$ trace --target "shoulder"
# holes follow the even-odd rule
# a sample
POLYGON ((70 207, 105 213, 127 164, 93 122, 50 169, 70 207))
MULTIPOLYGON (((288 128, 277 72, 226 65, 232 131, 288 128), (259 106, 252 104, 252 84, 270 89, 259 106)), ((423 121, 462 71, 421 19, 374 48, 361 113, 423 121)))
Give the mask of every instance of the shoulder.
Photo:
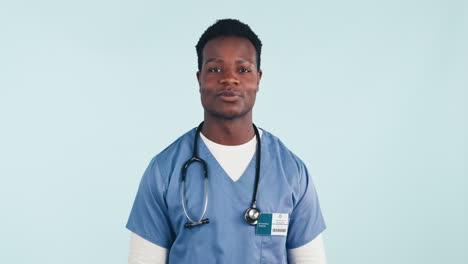
POLYGON ((154 156, 153 160, 155 160, 159 163, 166 163, 169 161, 177 160, 175 159, 182 154, 188 153, 186 152, 192 153, 193 143, 196 128, 190 130, 178 138, 159 153, 154 156))
POLYGON ((267 156, 272 159, 280 159, 282 163, 289 163, 294 166, 299 170, 303 169, 305 166, 303 161, 291 150, 277 137, 269 132, 262 128, 263 132, 262 141, 261 139, 262 144, 262 148, 267 156))
POLYGON ((162 180, 164 182, 164 186, 168 184, 169 177, 176 169, 181 167, 184 162, 189 159, 192 154, 193 150, 193 141, 195 134, 195 128, 190 130, 178 138, 159 153, 153 157, 148 167, 148 170, 158 177, 155 178, 163 177, 158 181, 162 180))

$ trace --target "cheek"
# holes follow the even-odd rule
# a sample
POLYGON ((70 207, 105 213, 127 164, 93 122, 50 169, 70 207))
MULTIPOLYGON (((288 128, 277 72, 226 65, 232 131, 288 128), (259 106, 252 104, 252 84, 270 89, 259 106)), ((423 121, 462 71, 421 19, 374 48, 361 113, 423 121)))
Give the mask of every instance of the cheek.
POLYGON ((215 94, 213 90, 212 89, 208 89, 205 87, 200 87, 200 97, 202 105, 206 106, 214 103, 215 98, 215 94))
POLYGON ((204 85, 205 86, 200 86, 200 87, 199 91, 202 99, 204 99, 212 97, 215 95, 215 89, 211 89, 211 88, 204 85))
POLYGON ((246 93, 245 100, 246 98, 245 103, 248 105, 253 105, 255 103, 256 97, 256 93, 257 95, 256 89, 251 89, 253 90, 250 90, 246 93))
POLYGON ((203 90, 207 92, 210 90, 213 90, 211 89, 216 88, 217 82, 213 77, 201 77, 199 83, 200 90, 203 90))
POLYGON ((215 74, 204 73, 202 74, 201 75, 200 81, 203 83, 207 83, 214 82, 217 80, 218 76, 215 74))

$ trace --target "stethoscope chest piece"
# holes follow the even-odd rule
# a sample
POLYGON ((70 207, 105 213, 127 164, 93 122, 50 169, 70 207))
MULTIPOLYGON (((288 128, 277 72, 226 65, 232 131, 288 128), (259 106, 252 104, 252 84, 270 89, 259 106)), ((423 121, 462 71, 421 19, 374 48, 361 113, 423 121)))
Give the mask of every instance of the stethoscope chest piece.
POLYGON ((251 207, 246 210, 244 214, 244 218, 247 223, 251 225, 256 225, 257 223, 261 213, 260 212, 257 208, 253 208, 251 207))

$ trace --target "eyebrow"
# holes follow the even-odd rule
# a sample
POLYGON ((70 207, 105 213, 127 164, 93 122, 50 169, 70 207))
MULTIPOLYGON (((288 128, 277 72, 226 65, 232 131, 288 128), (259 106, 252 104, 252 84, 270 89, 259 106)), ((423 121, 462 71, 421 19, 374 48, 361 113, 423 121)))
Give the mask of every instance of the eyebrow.
MULTIPOLYGON (((214 58, 206 60, 204 64, 206 64, 212 62, 216 62, 220 63, 225 62, 221 59, 217 59, 214 58)), ((239 59, 241 60, 236 60, 236 62, 234 63, 238 64, 246 62, 253 64, 254 64, 253 62, 247 59, 239 59)))

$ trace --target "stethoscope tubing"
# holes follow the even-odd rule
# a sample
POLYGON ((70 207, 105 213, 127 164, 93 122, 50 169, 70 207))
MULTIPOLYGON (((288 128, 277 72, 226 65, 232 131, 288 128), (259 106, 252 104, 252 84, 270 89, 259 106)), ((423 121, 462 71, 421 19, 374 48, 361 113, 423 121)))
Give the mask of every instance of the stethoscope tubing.
POLYGON ((257 141, 257 148, 256 155, 257 153, 256 162, 256 171, 255 173, 256 177, 255 176, 254 192, 252 202, 252 208, 256 208, 257 199, 257 195, 259 182, 260 173, 261 155, 261 142, 259 132, 256 126, 253 124, 255 134, 257 141))
MULTIPOLYGON (((202 220, 203 220, 207 210, 208 202, 208 180, 206 177, 204 180, 204 206, 203 211, 199 220, 197 221, 193 220, 189 215, 185 205, 185 202, 182 202, 183 209, 185 214, 189 220, 191 222, 194 224, 202 224, 202 220)), ((182 201, 185 201, 185 194, 184 196, 185 188, 185 181, 182 182, 182 186, 181 195, 182 201)))
MULTIPOLYGON (((197 128, 194 140, 194 147, 192 156, 184 165, 182 169, 182 176, 181 197, 183 210, 185 215, 190 222, 185 224, 185 227, 190 228, 198 225, 210 223, 208 218, 204 219, 207 210, 209 193, 208 190, 209 187, 208 182, 208 168, 206 162, 198 156, 198 139, 204 122, 201 122, 197 128), (188 168, 193 162, 197 162, 202 164, 204 171, 204 204, 203 211, 199 220, 197 221, 193 220, 189 215, 186 207, 185 200, 185 180, 188 168)), ((256 206, 260 172, 261 156, 261 145, 259 132, 256 126, 252 123, 257 141, 256 162, 255 181, 252 202, 252 206, 246 210, 244 217, 247 223, 251 225, 256 225, 258 217, 255 219, 251 219, 249 216, 249 211, 253 210, 253 211, 257 212, 257 217, 260 213, 260 209, 259 211, 256 206)))

